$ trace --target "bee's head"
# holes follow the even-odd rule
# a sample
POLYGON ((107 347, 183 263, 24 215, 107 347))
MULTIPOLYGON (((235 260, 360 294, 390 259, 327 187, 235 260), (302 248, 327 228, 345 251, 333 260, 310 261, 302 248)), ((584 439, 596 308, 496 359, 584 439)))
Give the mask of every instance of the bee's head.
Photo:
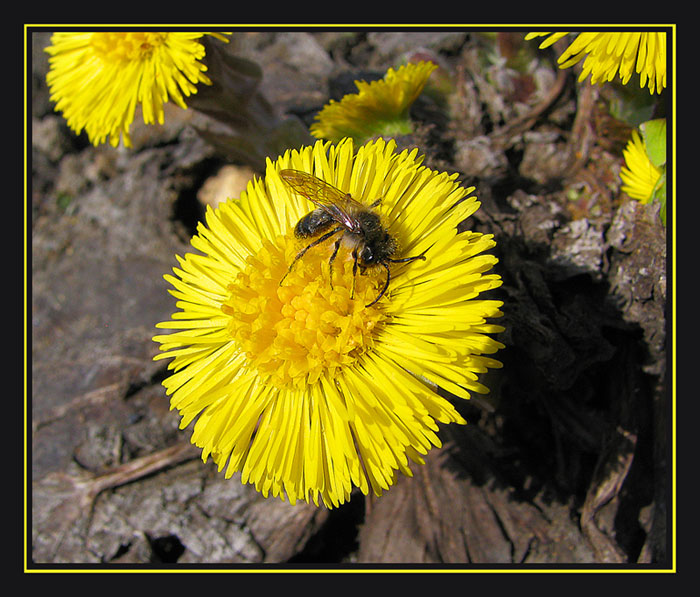
POLYGON ((376 253, 370 245, 364 245, 358 254, 358 258, 362 264, 369 265, 376 263, 376 253))
POLYGON ((357 256, 360 263, 365 266, 371 266, 384 263, 391 258, 396 249, 396 241, 384 230, 380 230, 377 234, 371 235, 370 238, 366 238, 365 241, 358 250, 357 256))

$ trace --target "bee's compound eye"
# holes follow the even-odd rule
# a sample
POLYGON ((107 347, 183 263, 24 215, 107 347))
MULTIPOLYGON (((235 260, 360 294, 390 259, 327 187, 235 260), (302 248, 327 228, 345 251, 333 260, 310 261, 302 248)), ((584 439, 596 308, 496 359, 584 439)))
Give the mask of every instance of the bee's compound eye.
POLYGON ((374 259, 374 255, 371 247, 366 245, 362 249, 359 256, 362 262, 367 263, 371 263, 374 259))

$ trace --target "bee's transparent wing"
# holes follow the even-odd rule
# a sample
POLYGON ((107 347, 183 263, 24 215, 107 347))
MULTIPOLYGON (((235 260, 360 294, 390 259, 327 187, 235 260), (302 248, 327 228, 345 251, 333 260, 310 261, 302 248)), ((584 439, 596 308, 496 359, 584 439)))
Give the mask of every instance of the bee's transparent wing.
POLYGON ((359 222, 350 212, 351 208, 362 209, 362 205, 353 199, 350 195, 345 193, 328 183, 308 173, 296 170, 287 169, 279 171, 281 178, 297 193, 303 196, 325 211, 337 222, 352 232, 357 232, 361 229, 359 222))

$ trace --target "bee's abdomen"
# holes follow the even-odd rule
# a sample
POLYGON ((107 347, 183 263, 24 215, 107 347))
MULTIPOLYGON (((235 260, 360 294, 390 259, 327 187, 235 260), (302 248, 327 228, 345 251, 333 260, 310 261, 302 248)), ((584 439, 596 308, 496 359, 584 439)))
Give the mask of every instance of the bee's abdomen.
POLYGON ((330 227, 334 222, 333 218, 324 210, 318 209, 307 214, 298 221, 294 229, 295 235, 299 238, 306 238, 321 233, 330 227))

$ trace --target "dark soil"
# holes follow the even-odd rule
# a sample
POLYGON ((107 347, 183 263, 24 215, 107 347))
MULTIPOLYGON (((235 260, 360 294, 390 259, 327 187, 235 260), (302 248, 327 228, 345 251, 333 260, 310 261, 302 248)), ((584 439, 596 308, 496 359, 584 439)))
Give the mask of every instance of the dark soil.
POLYGON ((670 407, 666 377, 666 233, 653 208, 633 201, 620 192, 619 173, 628 127, 610 116, 608 108, 621 90, 576 83, 576 69, 557 70, 553 51, 539 51, 519 33, 492 35, 443 30, 403 32, 341 31, 236 33, 226 50, 260 64, 263 76, 258 92, 275 115, 295 117, 308 126, 327 99, 354 91, 353 79, 377 77, 406 58, 429 58, 441 66, 412 110, 417 132, 400 143, 417 146, 430 167, 459 173, 466 186, 474 185, 483 207, 464 226, 495 234, 503 286, 491 294, 504 300, 502 368, 486 376, 491 395, 457 405, 470 424, 442 428, 444 446, 379 499, 358 494, 336 511, 264 498, 236 479, 226 480, 190 446, 161 386, 166 364, 154 361, 154 323, 168 319, 175 307, 162 276, 173 268, 175 254, 184 254, 203 210, 202 199, 225 165, 258 167, 256 160, 222 154, 218 143, 196 132, 219 125, 201 112, 168 106, 164 127, 133 126, 134 149, 95 147, 70 132, 49 101, 45 84, 47 32, 32 33, 31 295, 31 563, 126 564, 378 564, 667 564, 672 555, 668 544, 670 407))

